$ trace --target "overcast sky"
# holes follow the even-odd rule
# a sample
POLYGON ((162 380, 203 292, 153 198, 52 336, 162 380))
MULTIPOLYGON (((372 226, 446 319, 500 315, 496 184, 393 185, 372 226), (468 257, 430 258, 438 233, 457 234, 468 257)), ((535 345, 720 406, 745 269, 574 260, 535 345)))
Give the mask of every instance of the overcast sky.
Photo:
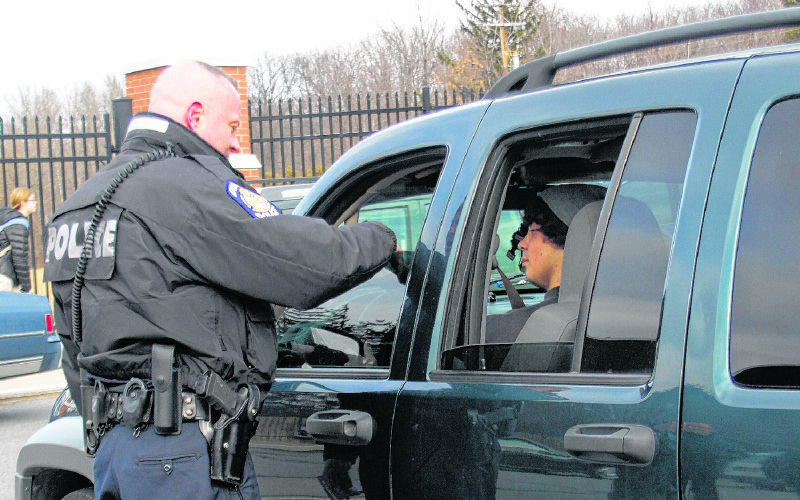
MULTIPOLYGON (((456 26, 460 11, 452 0, 138 0, 131 2, 108 0, 3 0, 1 21, 2 47, 0 54, 0 114, 7 112, 7 98, 23 86, 47 86, 63 92, 86 80, 99 85, 107 73, 122 75, 127 72, 186 59, 200 59, 216 65, 247 65, 265 51, 281 54, 350 45, 385 26, 414 24, 418 15, 440 19, 450 27, 456 26)), ((574 12, 611 19, 618 14, 641 12, 649 6, 661 11, 673 6, 696 4, 701 0, 543 0, 574 12)))

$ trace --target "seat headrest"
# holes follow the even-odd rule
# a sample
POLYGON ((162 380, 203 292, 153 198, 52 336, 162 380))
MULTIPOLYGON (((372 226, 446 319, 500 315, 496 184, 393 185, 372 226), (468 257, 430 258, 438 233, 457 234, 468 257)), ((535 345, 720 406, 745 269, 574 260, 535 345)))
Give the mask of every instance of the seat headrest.
POLYGON ((601 210, 603 205, 603 201, 596 201, 588 204, 578 211, 570 225, 566 236, 562 266, 561 284, 559 294, 559 302, 579 302, 588 268, 589 258, 601 210))

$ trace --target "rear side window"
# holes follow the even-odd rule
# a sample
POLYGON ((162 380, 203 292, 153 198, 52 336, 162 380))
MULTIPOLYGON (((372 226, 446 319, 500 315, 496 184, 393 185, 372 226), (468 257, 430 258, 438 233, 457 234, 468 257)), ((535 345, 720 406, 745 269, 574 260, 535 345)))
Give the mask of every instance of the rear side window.
POLYGON ((731 321, 730 366, 733 379, 741 385, 756 387, 800 388, 800 336, 797 317, 800 306, 798 252, 800 246, 800 144, 796 136, 800 122, 800 99, 794 98, 777 103, 768 111, 762 124, 751 166, 744 199, 735 265, 731 321))

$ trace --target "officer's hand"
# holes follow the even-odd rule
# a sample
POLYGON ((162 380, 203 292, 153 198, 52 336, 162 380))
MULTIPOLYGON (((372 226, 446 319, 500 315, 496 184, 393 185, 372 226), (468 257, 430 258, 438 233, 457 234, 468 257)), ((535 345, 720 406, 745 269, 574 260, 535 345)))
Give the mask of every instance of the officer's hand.
POLYGON ((395 251, 390 258, 388 263, 390 268, 397 276, 398 281, 402 284, 405 284, 408 276, 409 271, 409 267, 407 266, 403 257, 403 252, 399 251, 395 251))

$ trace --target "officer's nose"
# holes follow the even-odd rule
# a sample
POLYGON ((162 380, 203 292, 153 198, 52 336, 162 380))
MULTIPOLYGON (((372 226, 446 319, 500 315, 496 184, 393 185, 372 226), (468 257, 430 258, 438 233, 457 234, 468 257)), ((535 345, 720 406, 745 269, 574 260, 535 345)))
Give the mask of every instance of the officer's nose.
POLYGON ((228 155, 232 154, 236 154, 241 152, 241 149, 238 140, 238 139, 234 134, 233 140, 231 143, 228 155))

